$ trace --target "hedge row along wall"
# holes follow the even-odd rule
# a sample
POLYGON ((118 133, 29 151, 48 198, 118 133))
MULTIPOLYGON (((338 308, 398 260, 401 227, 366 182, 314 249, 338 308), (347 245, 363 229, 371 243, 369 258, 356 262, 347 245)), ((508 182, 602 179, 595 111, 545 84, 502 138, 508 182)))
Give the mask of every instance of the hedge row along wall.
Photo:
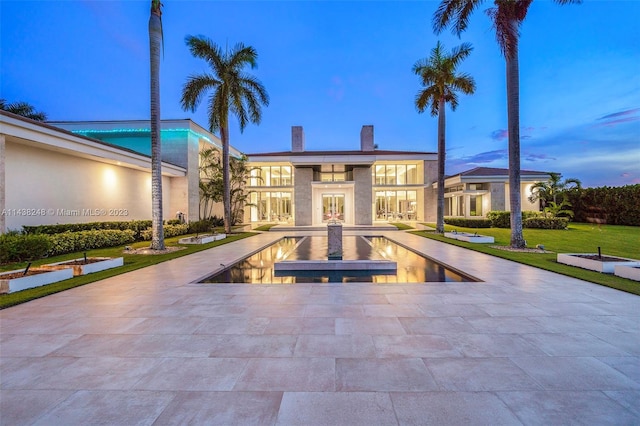
POLYGON ((587 222, 617 225, 640 226, 640 184, 617 187, 608 187, 586 188, 579 191, 573 191, 568 193, 568 199, 571 203, 575 215, 573 220, 577 222, 587 222))

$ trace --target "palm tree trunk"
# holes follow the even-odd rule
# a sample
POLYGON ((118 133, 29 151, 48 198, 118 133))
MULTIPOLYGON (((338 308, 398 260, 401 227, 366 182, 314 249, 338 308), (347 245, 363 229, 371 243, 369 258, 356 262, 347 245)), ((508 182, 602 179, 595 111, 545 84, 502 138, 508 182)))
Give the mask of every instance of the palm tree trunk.
POLYGON ((229 150, 229 145, 228 124, 226 118, 221 125, 222 152, 223 180, 223 210, 225 233, 227 234, 231 234, 231 194, 230 185, 229 150))
MULTIPOLYGON (((509 186, 510 192, 510 213, 511 235, 510 245, 514 248, 521 248, 525 247, 525 242, 522 229, 521 192, 520 152, 519 121, 519 74, 518 51, 518 40, 516 40, 512 51, 506 54, 506 67, 508 118, 509 186)), ((512 25, 517 26, 517 22, 513 21, 512 25)))
POLYGON ((441 97, 439 101, 438 112, 438 159, 437 196, 437 213, 436 232, 442 234, 444 233, 444 199, 445 155, 446 155, 445 148, 445 100, 441 97))
POLYGON ((151 94, 150 98, 151 116, 151 127, 152 185, 152 235, 151 248, 155 250, 163 250, 165 247, 164 240, 163 227, 161 159, 160 114, 160 92, 159 88, 160 56, 160 47, 162 35, 160 16, 152 12, 150 16, 149 23, 150 55, 150 84, 151 94))

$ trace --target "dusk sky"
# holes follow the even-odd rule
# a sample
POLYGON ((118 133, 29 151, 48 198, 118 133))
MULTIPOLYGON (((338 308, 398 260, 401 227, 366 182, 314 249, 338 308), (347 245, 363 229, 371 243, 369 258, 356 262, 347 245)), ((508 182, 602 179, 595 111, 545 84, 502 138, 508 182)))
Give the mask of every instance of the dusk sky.
MULTIPOLYGON (((447 110, 447 175, 479 166, 508 167, 505 65, 485 10, 494 2, 486 1, 473 15, 468 30, 459 38, 447 31, 435 36, 430 22, 439 1, 405 2, 318 2, 296 1, 263 2, 163 1, 164 56, 161 62, 161 115, 163 119, 189 118, 207 129, 206 102, 194 113, 183 111, 180 105, 181 90, 189 74, 205 72, 208 64, 191 56, 184 41, 186 35, 202 35, 225 47, 242 42, 258 51, 258 68, 253 71, 270 94, 270 105, 264 109, 261 125, 249 125, 242 134, 234 121, 230 133, 231 145, 246 153, 290 150, 292 125, 304 126, 307 150, 358 149, 361 125, 374 124, 376 145, 385 150, 437 151, 437 118, 417 112, 413 101, 421 85, 411 70, 416 60, 427 57, 439 39, 448 51, 463 42, 472 43, 474 51, 458 70, 471 74, 477 83, 475 95, 460 95, 457 111, 447 110)), ((520 72, 522 169, 559 172, 565 177, 581 179, 584 186, 617 186, 640 182, 640 1, 585 1, 581 4, 561 6, 551 1, 535 0, 521 29, 520 72)), ((148 27, 150 1, 1 1, 0 6, 1 77, 0 96, 9 102, 26 101, 47 114, 49 120, 124 120, 149 118, 149 50, 148 27)))

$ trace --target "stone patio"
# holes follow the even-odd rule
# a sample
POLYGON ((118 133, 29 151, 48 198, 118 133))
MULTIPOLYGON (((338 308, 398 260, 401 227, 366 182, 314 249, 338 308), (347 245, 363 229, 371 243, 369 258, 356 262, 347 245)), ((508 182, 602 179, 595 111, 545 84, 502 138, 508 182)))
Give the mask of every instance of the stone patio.
POLYGON ((237 425, 351 425, 572 424, 605 425, 640 424, 640 297, 397 231, 384 235, 483 281, 468 283, 384 284, 297 284, 293 285, 193 284, 197 280, 284 235, 270 232, 64 292, 0 311, 0 425, 151 425, 178 424, 237 425))

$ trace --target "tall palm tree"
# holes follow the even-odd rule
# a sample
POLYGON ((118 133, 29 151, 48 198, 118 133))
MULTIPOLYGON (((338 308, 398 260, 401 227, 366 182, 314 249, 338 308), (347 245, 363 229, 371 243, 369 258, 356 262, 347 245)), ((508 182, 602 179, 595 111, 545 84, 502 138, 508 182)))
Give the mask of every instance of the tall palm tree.
POLYGON ((564 193, 566 191, 570 191, 576 189, 581 189, 581 180, 574 178, 568 178, 564 180, 561 180, 561 174, 557 173, 551 172, 547 181, 535 183, 531 188, 531 193, 528 199, 532 203, 540 199, 543 203, 542 207, 545 208, 547 203, 552 202, 556 204, 558 203, 557 196, 564 193))
POLYGON ((447 54, 443 52, 443 45, 438 41, 429 58, 419 60, 413 67, 413 72, 420 76, 421 84, 424 88, 416 94, 415 105, 421 114, 429 106, 432 117, 438 115, 438 187, 436 233, 444 233, 444 187, 445 165, 445 104, 449 103, 453 112, 457 108, 458 102, 457 90, 467 94, 473 94, 475 90, 475 80, 467 74, 457 74, 456 67, 470 54, 473 49, 469 43, 464 43, 447 54))
POLYGON ((244 72, 245 66, 249 65, 253 70, 257 65, 257 51, 252 47, 239 43, 230 51, 223 51, 218 45, 203 37, 187 36, 185 41, 193 56, 206 60, 211 68, 210 73, 189 76, 183 88, 181 103, 184 110, 194 111, 204 95, 210 91, 208 108, 209 128, 211 132, 219 130, 223 151, 223 201, 225 232, 230 234, 232 221, 231 208, 231 193, 229 163, 229 113, 234 114, 238 119, 241 133, 249 122, 259 124, 261 120, 261 104, 267 106, 269 102, 268 94, 258 79, 244 72))
POLYGON ((36 108, 26 102, 16 102, 8 104, 5 99, 0 99, 0 110, 3 110, 15 114, 37 121, 43 122, 47 120, 47 115, 43 112, 39 112, 34 109, 36 108))
POLYGON ((163 214, 162 179, 160 123, 160 49, 163 38, 161 16, 161 5, 160 0, 152 0, 149 24, 150 56, 150 95, 151 133, 152 181, 152 235, 151 248, 155 250, 163 250, 165 247, 163 227, 163 214))
MULTIPOLYGON (((486 11, 491 19, 495 30, 498 44, 506 60, 506 71, 509 153, 509 182, 510 196, 511 246, 515 248, 522 248, 526 246, 522 230, 522 224, 520 178, 519 93, 519 70, 518 53, 521 24, 524 20, 533 0, 494 0, 494 6, 486 11)), ((467 28, 470 15, 485 0, 442 0, 433 17, 433 27, 435 32, 439 33, 448 26, 452 27, 453 33, 459 35, 467 28)), ((581 3, 581 0, 554 0, 558 4, 581 3)))

